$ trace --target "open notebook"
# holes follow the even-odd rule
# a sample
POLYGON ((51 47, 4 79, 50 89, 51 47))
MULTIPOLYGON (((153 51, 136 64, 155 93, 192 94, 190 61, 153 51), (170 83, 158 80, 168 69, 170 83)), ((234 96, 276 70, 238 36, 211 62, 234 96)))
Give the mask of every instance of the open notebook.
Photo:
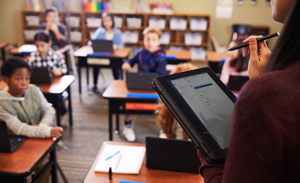
POLYGON ((145 147, 125 146, 115 145, 105 145, 103 150, 94 169, 95 172, 107 172, 109 171, 109 167, 111 167, 113 173, 132 174, 138 174, 140 170, 144 158, 145 152, 145 147))

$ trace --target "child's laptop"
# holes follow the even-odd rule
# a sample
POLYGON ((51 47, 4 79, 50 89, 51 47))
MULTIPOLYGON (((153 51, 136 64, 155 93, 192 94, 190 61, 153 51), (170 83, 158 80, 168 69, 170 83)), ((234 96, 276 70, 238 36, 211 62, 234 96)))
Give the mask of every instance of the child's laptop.
POLYGON ((7 127, 6 122, 2 121, 0 121, 0 152, 14 152, 21 144, 26 138, 25 136, 8 135, 7 127))
POLYGON ((140 73, 126 72, 126 78, 127 88, 130 90, 153 90, 151 83, 156 76, 157 78, 157 73, 146 73, 142 72, 140 73))
POLYGON ((113 49, 113 41, 109 40, 92 40, 92 47, 94 52, 111 52, 115 51, 113 49))
POLYGON ((228 84, 227 85, 228 88, 233 91, 237 91, 241 90, 242 86, 249 80, 249 77, 247 76, 234 76, 230 75, 228 84))
POLYGON ((30 83, 35 84, 51 84, 53 82, 54 78, 54 76, 51 70, 49 69, 51 68, 45 67, 33 67, 31 76, 30 83))
POLYGON ((169 139, 165 139, 153 137, 146 137, 146 167, 152 169, 166 170, 173 171, 193 173, 199 173, 198 170, 200 166, 200 161, 197 155, 197 149, 191 141, 185 140, 169 139))

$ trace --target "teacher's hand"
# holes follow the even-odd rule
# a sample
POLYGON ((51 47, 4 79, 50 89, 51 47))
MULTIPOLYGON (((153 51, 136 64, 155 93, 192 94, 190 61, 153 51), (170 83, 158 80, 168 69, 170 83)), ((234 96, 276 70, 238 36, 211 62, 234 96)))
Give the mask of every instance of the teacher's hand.
POLYGON ((243 52, 243 56, 245 56, 250 53, 250 58, 248 66, 248 70, 249 78, 251 79, 258 76, 263 73, 267 63, 270 57, 271 53, 271 52, 267 46, 265 41, 264 41, 257 43, 257 39, 263 36, 251 36, 249 37, 243 41, 244 43, 249 42, 249 47, 245 47, 243 52))

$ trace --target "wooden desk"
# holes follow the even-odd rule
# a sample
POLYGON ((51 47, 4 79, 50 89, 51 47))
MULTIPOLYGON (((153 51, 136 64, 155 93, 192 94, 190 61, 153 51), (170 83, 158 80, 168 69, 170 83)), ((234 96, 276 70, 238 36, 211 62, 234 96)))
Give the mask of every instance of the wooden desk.
MULTIPOLYGON (((52 84, 37 84, 36 86, 41 88, 41 90, 43 93, 48 102, 52 104, 56 111, 57 125, 61 127, 60 108, 60 102, 59 95, 62 94, 66 89, 69 95, 68 97, 69 103, 69 112, 68 110, 69 116, 69 124, 71 127, 73 123, 72 116, 72 110, 71 93, 70 86, 73 82, 75 79, 75 77, 71 75, 66 75, 64 76, 55 78, 52 84)), ((2 80, 0 83, 0 90, 1 90, 7 86, 2 80)))
MULTIPOLYGON (((49 170, 49 168, 52 168, 51 172, 52 174, 52 183, 58 182, 57 177, 56 165, 57 163, 55 145, 57 144, 57 140, 55 141, 51 139, 31 139, 29 138, 24 141, 17 149, 14 153, 0 153, 0 178, 1 182, 15 182, 13 183, 23 182, 21 183, 27 182, 26 177, 30 175, 50 152, 50 160, 45 167, 48 167, 44 170, 44 173, 49 170)), ((34 178, 37 179, 41 178, 40 176, 43 172, 43 170, 39 175, 35 175, 34 178)))
POLYGON ((53 108, 54 107, 56 111, 57 125, 60 126, 61 126, 60 110, 60 100, 59 95, 63 93, 65 91, 69 92, 68 93, 69 107, 68 105, 69 111, 68 110, 69 118, 69 125, 72 126, 73 124, 72 111, 71 92, 70 86, 73 82, 75 79, 75 77, 71 75, 66 75, 61 77, 55 78, 52 84, 38 84, 37 86, 41 88, 41 90, 43 93, 48 102, 53 104, 53 108))
POLYGON ((96 55, 89 55, 87 54, 92 54, 94 53, 92 47, 90 46, 83 46, 74 53, 74 57, 78 57, 78 73, 79 91, 80 95, 81 93, 81 69, 82 67, 86 67, 87 69, 87 73, 86 71, 87 77, 87 85, 89 85, 89 73, 88 71, 89 67, 93 66, 97 66, 105 68, 112 68, 119 69, 121 78, 123 77, 122 64, 124 63, 124 59, 127 59, 130 52, 130 50, 129 48, 119 49, 113 52, 108 55, 100 55, 102 56, 96 55), (110 61, 108 65, 91 64, 87 63, 87 58, 97 58, 110 59, 110 61))
POLYGON ((5 62, 5 46, 8 44, 4 43, 0 43, 0 47, 1 51, 2 61, 5 62))
POLYGON ((168 65, 169 64, 176 64, 176 65, 178 64, 187 62, 191 60, 191 54, 189 50, 175 51, 169 50, 165 50, 167 56, 174 56, 177 58, 167 58, 168 65))
POLYGON ((114 112, 116 115, 116 131, 114 132, 118 133, 119 131, 119 114, 154 114, 155 110, 151 109, 126 109, 126 106, 132 104, 142 105, 146 104, 155 105, 155 108, 157 103, 157 99, 142 98, 137 98, 127 97, 128 92, 129 93, 133 93, 152 94, 158 94, 154 91, 150 91, 128 90, 127 88, 126 81, 122 80, 114 80, 107 88, 103 93, 103 97, 108 100, 108 106, 109 128, 109 140, 113 140, 112 125, 112 116, 114 112))
MULTIPOLYGON (((59 50, 56 50, 62 54, 64 54, 65 58, 66 65, 68 69, 67 75, 69 72, 69 65, 68 56, 69 46, 67 45, 65 46, 57 49, 59 50)), ((22 57, 26 56, 30 54, 29 52, 23 53, 19 52, 19 48, 21 48, 21 45, 20 47, 14 48, 10 50, 10 53, 14 56, 18 56, 22 57)), ((52 49, 54 50, 53 47, 52 49)), ((26 45, 28 45, 27 43, 26 45)))
POLYGON ((211 62, 221 62, 222 58, 226 58, 230 56, 229 53, 221 53, 213 51, 207 51, 207 60, 211 62))
POLYGON ((203 179, 200 174, 187 173, 170 171, 149 169, 147 168, 146 167, 145 157, 139 174, 138 175, 122 174, 114 174, 113 172, 112 180, 109 180, 108 173, 106 173, 94 172, 94 168, 100 156, 102 150, 105 145, 113 145, 136 146, 145 146, 145 144, 134 143, 122 142, 116 142, 110 141, 108 142, 104 142, 97 156, 83 181, 83 183, 119 183, 120 180, 131 181, 143 182, 156 183, 160 182, 167 183, 179 183, 183 182, 194 183, 204 183, 203 179))

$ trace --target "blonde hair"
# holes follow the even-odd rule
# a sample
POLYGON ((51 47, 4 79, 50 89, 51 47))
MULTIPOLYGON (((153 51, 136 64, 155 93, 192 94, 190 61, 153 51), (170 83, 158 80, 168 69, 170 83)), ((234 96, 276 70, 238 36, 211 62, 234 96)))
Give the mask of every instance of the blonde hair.
MULTIPOLYGON (((176 138, 175 129, 175 119, 171 112, 169 110, 161 100, 159 100, 159 102, 158 107, 156 112, 157 116, 157 124, 163 132, 164 133, 166 134, 168 138, 176 138)), ((180 64, 170 73, 173 74, 188 71, 193 70, 199 68, 194 65, 189 63, 183 63, 185 64, 180 64)), ((182 131, 183 137, 183 139, 189 139, 189 138, 184 131, 182 131)))
POLYGON ((145 36, 149 33, 153 33, 157 34, 160 39, 162 33, 160 29, 154 28, 152 27, 148 27, 144 29, 143 34, 145 36))

